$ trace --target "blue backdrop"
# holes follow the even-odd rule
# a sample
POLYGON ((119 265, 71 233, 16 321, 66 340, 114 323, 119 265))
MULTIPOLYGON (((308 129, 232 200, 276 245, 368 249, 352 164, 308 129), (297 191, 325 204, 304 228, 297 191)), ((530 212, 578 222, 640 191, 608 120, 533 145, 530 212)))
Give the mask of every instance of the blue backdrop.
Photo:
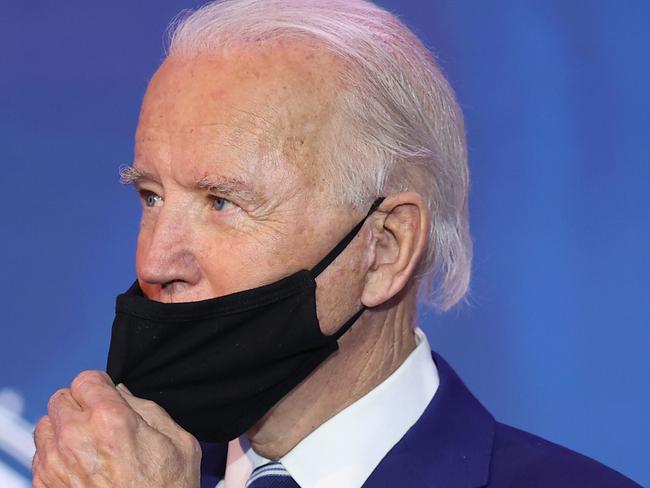
MULTIPOLYGON (((473 290, 468 304, 444 316, 423 309, 421 321, 434 347, 446 357, 497 418, 573 448, 610 465, 643 484, 650 485, 650 383, 648 290, 650 235, 650 66, 650 1, 571 0, 528 1, 386 0, 379 3, 398 13, 437 54, 457 93, 466 115, 472 173, 471 216, 475 246, 473 290)), ((0 208, 3 216, 0 250, 2 255, 0 369, 0 486, 18 488, 29 475, 30 427, 45 411, 48 396, 85 368, 104 368, 115 294, 124 290, 134 278, 134 251, 139 211, 134 193, 118 185, 117 167, 131 161, 133 133, 145 85, 161 59, 165 26, 180 9, 198 6, 199 2, 186 0, 28 2, 0 0, 0 208)))

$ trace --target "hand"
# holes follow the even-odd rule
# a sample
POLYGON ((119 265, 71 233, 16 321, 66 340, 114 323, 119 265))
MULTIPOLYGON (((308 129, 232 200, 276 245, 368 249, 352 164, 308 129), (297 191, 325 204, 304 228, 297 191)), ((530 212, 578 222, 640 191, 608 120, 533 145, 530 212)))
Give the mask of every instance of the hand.
POLYGON ((164 410, 153 402, 135 397, 122 385, 115 386, 107 374, 97 371, 87 371, 79 374, 69 387, 55 392, 48 402, 48 414, 39 421, 34 432, 36 451, 33 461, 33 488, 83 487, 88 488, 119 487, 157 487, 197 488, 199 484, 201 451, 198 441, 174 422, 164 410))

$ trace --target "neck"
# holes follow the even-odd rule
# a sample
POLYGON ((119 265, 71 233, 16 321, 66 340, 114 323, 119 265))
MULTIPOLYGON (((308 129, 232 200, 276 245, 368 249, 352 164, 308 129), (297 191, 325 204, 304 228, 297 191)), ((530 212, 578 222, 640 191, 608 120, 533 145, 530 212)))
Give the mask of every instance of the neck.
POLYGON ((355 324, 339 341, 339 350, 326 361, 303 382, 290 393, 247 433, 252 447, 259 454, 267 458, 276 460, 284 456, 303 439, 329 419, 371 391, 395 371, 415 348, 415 340, 413 330, 414 306, 404 301, 394 307, 383 310, 367 310, 355 324))

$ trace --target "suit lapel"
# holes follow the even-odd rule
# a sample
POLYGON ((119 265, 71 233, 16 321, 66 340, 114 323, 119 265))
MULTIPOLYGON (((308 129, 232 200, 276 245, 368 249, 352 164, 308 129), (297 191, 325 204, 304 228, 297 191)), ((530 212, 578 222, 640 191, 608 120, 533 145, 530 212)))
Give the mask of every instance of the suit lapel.
POLYGON ((440 380, 439 389, 421 417, 384 458, 365 483, 363 488, 376 488, 388 486, 415 487, 476 488, 488 484, 490 463, 495 427, 495 420, 470 392, 446 362, 434 352, 433 357, 438 369, 440 380))

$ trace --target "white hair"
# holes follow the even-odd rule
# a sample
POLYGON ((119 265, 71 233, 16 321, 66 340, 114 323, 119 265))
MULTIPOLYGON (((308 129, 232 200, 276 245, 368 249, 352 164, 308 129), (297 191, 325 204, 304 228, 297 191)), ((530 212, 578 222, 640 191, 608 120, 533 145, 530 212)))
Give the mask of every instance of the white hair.
POLYGON ((467 204, 469 180, 463 119, 453 92, 432 55, 412 32, 392 14, 365 0, 222 0, 207 4, 196 11, 179 17, 170 27, 169 55, 189 56, 217 50, 248 40, 254 41, 293 38, 308 38, 343 61, 346 67, 341 80, 344 87, 340 101, 346 126, 341 131, 328 177, 333 191, 341 201, 359 209, 367 207, 375 198, 403 191, 417 191, 427 202, 432 216, 427 252, 418 269, 418 281, 429 275, 428 297, 438 309, 447 310, 463 298, 468 289, 471 271, 472 245, 469 233, 467 204))

